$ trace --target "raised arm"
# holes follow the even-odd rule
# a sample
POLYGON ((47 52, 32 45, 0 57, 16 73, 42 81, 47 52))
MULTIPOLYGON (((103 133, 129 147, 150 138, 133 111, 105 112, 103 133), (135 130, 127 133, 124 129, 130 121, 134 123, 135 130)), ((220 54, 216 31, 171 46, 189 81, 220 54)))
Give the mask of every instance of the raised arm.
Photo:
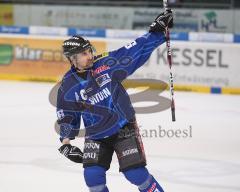
POLYGON ((118 80, 122 80, 130 75, 140 67, 148 60, 152 53, 157 47, 165 42, 166 38, 164 32, 166 27, 173 27, 173 19, 171 9, 158 16, 150 26, 149 32, 117 50, 109 53, 109 57, 106 59, 105 63, 111 66, 112 72, 119 71, 113 76, 120 79, 118 80))

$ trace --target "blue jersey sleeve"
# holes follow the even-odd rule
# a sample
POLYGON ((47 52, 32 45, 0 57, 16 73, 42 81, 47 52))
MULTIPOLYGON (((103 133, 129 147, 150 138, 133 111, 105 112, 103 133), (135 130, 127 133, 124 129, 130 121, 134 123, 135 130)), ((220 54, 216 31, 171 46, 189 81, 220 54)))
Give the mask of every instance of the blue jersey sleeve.
POLYGON ((71 139, 75 139, 79 132, 81 119, 81 112, 77 111, 77 109, 76 102, 71 101, 66 99, 65 96, 65 92, 64 92, 62 87, 60 87, 58 91, 57 102, 57 114, 58 120, 57 122, 60 128, 60 140, 67 138, 71 139))
POLYGON ((111 67, 113 71, 119 71, 124 72, 124 76, 123 73, 118 73, 121 74, 120 80, 121 78, 123 79, 130 75, 145 63, 149 58, 154 50, 155 49, 160 45, 166 41, 164 33, 148 33, 140 37, 123 47, 115 51, 109 53, 109 54, 108 60, 111 66, 111 62, 113 63, 112 67, 111 67))

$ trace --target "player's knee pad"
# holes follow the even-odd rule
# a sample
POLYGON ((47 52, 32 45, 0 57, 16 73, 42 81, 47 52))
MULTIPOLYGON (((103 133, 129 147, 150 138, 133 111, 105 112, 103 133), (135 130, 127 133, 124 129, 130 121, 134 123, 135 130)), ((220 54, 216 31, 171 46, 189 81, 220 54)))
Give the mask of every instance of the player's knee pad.
POLYGON ((123 172, 124 175, 127 179, 129 181, 133 184, 138 186, 145 182, 148 179, 149 175, 148 170, 144 167, 140 167, 138 168, 130 169, 126 171, 123 172))
MULTIPOLYGON (((106 184, 106 169, 102 167, 98 166, 90 166, 92 167, 88 167, 84 168, 84 175, 85 181, 88 187, 91 188, 99 186, 103 186, 103 188, 106 184)), ((98 191, 100 191, 99 189, 98 191)))

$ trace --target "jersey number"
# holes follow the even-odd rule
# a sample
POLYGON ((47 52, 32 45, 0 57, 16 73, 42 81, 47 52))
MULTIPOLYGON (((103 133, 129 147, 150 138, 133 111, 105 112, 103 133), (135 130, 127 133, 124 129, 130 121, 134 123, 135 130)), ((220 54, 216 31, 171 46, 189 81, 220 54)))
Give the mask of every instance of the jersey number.
POLYGON ((132 41, 134 42, 129 43, 124 47, 127 49, 129 49, 137 44, 136 41, 132 41))

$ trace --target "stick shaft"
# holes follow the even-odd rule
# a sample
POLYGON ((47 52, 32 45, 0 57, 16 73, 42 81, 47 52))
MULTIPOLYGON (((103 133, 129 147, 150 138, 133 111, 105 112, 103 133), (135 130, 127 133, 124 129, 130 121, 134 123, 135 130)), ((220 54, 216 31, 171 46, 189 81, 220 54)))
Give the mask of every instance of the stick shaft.
MULTIPOLYGON (((170 41, 170 33, 168 27, 167 27, 165 31, 166 37, 167 56, 168 64, 169 64, 170 74, 169 78, 170 82, 169 83, 170 85, 169 90, 170 88, 171 102, 171 107, 172 121, 176 121, 175 114, 175 109, 174 92, 173 80, 172 65, 172 53, 170 41)), ((168 2, 167 0, 163 0, 163 4, 165 12, 168 8, 168 2)))
POLYGON ((163 6, 165 10, 168 8, 168 0, 163 0, 163 6))

